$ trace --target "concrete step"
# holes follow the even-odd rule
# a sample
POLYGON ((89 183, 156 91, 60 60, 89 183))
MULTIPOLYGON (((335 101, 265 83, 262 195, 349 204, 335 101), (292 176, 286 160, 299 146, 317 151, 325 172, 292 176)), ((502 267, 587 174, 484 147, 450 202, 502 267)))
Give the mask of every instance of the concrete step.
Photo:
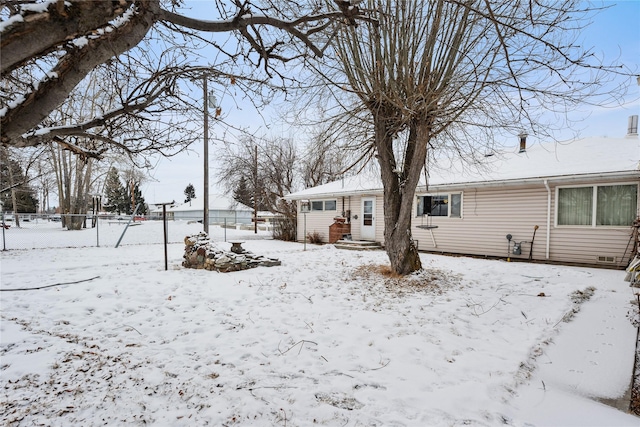
POLYGON ((333 244, 337 249, 354 250, 374 250, 381 249, 381 245, 377 242, 367 241, 340 240, 339 240, 333 244))

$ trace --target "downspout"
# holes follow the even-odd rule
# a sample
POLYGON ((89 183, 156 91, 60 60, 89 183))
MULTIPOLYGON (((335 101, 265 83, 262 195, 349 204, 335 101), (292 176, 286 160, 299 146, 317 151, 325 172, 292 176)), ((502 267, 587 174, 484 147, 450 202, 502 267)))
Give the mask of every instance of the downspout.
POLYGON ((546 242, 545 259, 549 261, 550 251, 550 240, 551 218, 551 191, 546 178, 544 181, 544 185, 547 191, 547 213, 546 236, 546 242))

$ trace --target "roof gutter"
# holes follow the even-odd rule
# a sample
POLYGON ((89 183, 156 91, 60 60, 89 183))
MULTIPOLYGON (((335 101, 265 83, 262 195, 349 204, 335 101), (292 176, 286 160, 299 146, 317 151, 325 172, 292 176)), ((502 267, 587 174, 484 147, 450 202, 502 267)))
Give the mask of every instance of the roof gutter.
MULTIPOLYGON (((555 183, 568 183, 599 179, 613 180, 626 179, 640 179, 640 170, 627 170, 625 171, 619 171, 590 174, 586 174, 524 178, 518 178, 505 180, 485 181, 473 181, 451 184, 437 184, 429 183, 429 192, 448 190, 463 190, 473 187, 489 188, 502 187, 513 185, 523 186, 524 185, 538 185, 541 181, 552 181, 555 183)), ((344 191, 340 190, 321 193, 291 194, 281 197, 286 200, 316 199, 323 198, 345 196, 354 196, 377 195, 383 193, 383 188, 373 189, 344 191)), ((418 185, 415 192, 427 192, 425 185, 418 185)))
MULTIPOLYGON (((541 180, 546 181, 552 181, 555 183, 568 183, 599 179, 613 180, 626 179, 640 179, 640 170, 629 170, 627 171, 620 171, 591 174, 585 174, 561 176, 555 176, 514 179, 495 181, 472 181, 463 183, 447 184, 429 184, 429 191, 448 190, 463 190, 472 187, 492 188, 493 187, 504 187, 510 185, 516 185, 539 184, 541 180)), ((424 186, 418 186, 417 191, 424 191, 424 186)))
POLYGON ((335 197, 362 196, 383 194, 383 189, 381 188, 379 189, 360 190, 350 191, 339 191, 321 193, 307 194, 291 194, 283 196, 282 199, 287 200, 294 200, 315 199, 335 197))

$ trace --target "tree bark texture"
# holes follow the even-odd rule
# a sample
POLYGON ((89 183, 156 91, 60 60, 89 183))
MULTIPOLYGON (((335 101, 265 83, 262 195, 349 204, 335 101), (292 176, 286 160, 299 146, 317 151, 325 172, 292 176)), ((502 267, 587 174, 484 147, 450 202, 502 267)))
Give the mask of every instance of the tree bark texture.
MULTIPOLYGON (((48 78, 30 93, 26 94, 24 102, 9 110, 0 120, 2 143, 6 144, 18 141, 20 136, 42 122, 51 112, 65 101, 70 93, 87 74, 97 66, 139 44, 154 23, 154 14, 153 10, 157 10, 157 0, 138 0, 136 4, 136 12, 120 26, 96 38, 87 37, 85 45, 79 44, 66 46, 67 52, 52 70, 48 78)), ((30 57, 14 52, 22 48, 23 33, 11 34, 8 40, 3 37, 3 62, 5 54, 12 62, 19 63, 21 55, 24 60, 29 60, 30 57)), ((44 12, 41 19, 54 25, 64 28, 69 18, 62 15, 44 12)), ((70 11, 81 10, 89 3, 92 7, 95 2, 75 1, 69 9, 69 16, 75 16, 70 11)), ((26 34, 37 33, 38 24, 30 23, 21 30, 26 34)), ((108 7, 99 9, 104 12, 102 18, 107 21, 115 17, 108 7)), ((36 45, 32 49, 47 50, 47 45, 36 45)), ((97 4, 111 3, 103 0, 97 4)), ((49 41, 48 46, 55 47, 49 41)), ((38 22, 35 15, 34 22, 38 22)))
POLYGON ((429 134, 428 120, 424 118, 413 120, 410 125, 407 144, 407 148, 413 155, 405 157, 407 161, 401 165, 397 164, 393 150, 394 133, 393 128, 393 109, 380 107, 374 110, 375 141, 384 189, 383 195, 385 248, 390 260, 391 267, 396 273, 404 275, 409 274, 422 268, 418 250, 412 239, 411 226, 413 203, 415 192, 426 157, 429 134))
MULTIPOLYGON (((290 10, 287 4, 295 1, 275 2, 266 8, 273 16, 261 13, 251 2, 213 2, 212 8, 220 14, 217 20, 191 18, 163 9, 180 3, 161 0, 62 0, 42 4, 47 8, 21 7, 6 19, 0 29, 0 77, 3 82, 17 80, 27 83, 10 95, 0 106, 0 145, 19 147, 36 146, 52 140, 63 145, 65 136, 87 136, 91 130, 148 107, 161 94, 167 94, 179 74, 189 78, 200 68, 187 65, 170 66, 174 61, 156 64, 153 59, 141 61, 140 71, 146 67, 154 71, 147 77, 148 69, 141 73, 140 80, 157 81, 146 88, 142 85, 137 88, 149 92, 126 102, 122 107, 111 112, 111 117, 98 116, 92 120, 75 122, 62 128, 45 122, 51 113, 65 102, 86 76, 97 67, 119 57, 141 43, 154 25, 163 26, 163 36, 179 35, 188 39, 201 39, 197 31, 237 33, 239 42, 238 50, 226 52, 213 41, 208 43, 235 63, 241 59, 253 67, 262 66, 268 77, 281 73, 267 63, 273 60, 283 63, 304 57, 308 53, 286 48, 290 44, 303 43, 306 50, 321 57, 326 46, 316 46, 316 37, 346 16, 350 19, 368 19, 353 7, 345 11, 329 7, 325 13, 315 8, 300 6, 300 17, 284 17, 290 10), (262 37, 269 30, 265 27, 282 30, 277 37, 262 37), (38 68, 37 77, 32 74, 32 68, 38 68), (260 60, 254 62, 254 54, 259 54, 260 60)), ((105 135, 95 134, 95 138, 119 148, 136 153, 136 144, 114 140, 105 135)), ((183 51, 185 60, 190 54, 200 55, 199 48, 190 43, 182 44, 176 39, 175 48, 183 51)), ((104 152, 66 145, 70 149, 96 157, 104 152)), ((264 82, 260 78, 247 77, 247 87, 264 82)), ((217 67, 213 65, 206 68, 208 74, 217 67)))

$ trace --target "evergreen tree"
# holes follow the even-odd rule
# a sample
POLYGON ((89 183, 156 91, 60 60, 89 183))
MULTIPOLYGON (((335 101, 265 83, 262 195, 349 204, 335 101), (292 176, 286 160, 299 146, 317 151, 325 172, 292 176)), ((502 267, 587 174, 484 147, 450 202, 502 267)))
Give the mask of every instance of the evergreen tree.
POLYGON ((125 211, 128 204, 126 200, 126 191, 120 179, 118 171, 115 167, 111 167, 107 175, 105 183, 105 194, 106 202, 102 205, 107 212, 113 212, 120 214, 125 211))
POLYGON ((145 200, 139 187, 139 184, 136 184, 135 189, 136 204, 140 204, 140 206, 138 210, 138 214, 141 215, 145 215, 145 217, 148 213, 148 206, 145 200))
POLYGON ((184 191, 185 197, 186 195, 185 203, 189 202, 190 203, 192 199, 194 199, 196 198, 195 189, 194 187, 190 182, 184 191))
POLYGON ((253 193, 249 187, 245 178, 246 177, 241 177, 236 186, 233 192, 233 199, 238 202, 243 204, 249 207, 253 207, 253 193))

